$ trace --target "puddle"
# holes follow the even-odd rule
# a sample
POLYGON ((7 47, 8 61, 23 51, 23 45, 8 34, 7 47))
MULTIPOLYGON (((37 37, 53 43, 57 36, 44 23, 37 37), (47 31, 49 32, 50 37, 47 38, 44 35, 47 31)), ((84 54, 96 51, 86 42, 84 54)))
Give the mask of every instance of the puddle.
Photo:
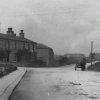
POLYGON ((69 84, 76 85, 82 85, 80 83, 70 82, 69 83, 69 84))
POLYGON ((66 85, 53 85, 52 87, 54 90, 58 92, 59 91, 63 91, 64 90, 66 85))
POLYGON ((81 93, 78 95, 89 95, 86 93, 81 93))
POLYGON ((98 99, 100 97, 91 96, 87 97, 93 99, 98 99))

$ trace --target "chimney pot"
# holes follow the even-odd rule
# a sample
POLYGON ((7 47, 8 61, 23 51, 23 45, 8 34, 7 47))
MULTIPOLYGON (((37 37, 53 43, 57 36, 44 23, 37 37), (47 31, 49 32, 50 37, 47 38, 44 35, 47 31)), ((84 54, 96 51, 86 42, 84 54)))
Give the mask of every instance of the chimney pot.
POLYGON ((21 33, 23 33, 23 30, 21 30, 21 33))
POLYGON ((19 36, 22 38, 24 38, 24 31, 22 30, 20 30, 19 36))
POLYGON ((12 31, 12 28, 8 28, 8 31, 12 31))
POLYGON ((14 32, 12 28, 8 28, 7 35, 9 35, 13 36, 14 34, 14 32))

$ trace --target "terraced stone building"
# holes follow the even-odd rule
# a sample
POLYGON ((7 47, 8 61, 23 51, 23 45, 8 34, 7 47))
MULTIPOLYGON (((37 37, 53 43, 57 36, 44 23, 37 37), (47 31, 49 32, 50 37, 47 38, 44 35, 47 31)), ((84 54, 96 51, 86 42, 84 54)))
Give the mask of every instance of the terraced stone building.
POLYGON ((23 62, 27 60, 26 58, 28 58, 34 60, 32 59, 36 59, 36 52, 34 52, 35 46, 36 48, 37 43, 25 38, 24 35, 24 34, 23 30, 20 31, 19 36, 16 36, 16 35, 13 30, 12 28, 8 28, 8 32, 7 30, 6 34, 1 34, 0 32, 0 61, 15 62, 19 62, 17 61, 22 62, 23 62), (31 53, 31 57, 28 57, 30 53, 31 53))
POLYGON ((19 36, 17 36, 15 32, 14 32, 12 28, 8 28, 8 32, 7 30, 6 34, 4 34, 0 33, 0 61, 9 62, 17 62, 22 63, 31 62, 29 61, 33 62, 39 60, 43 60, 41 61, 45 62, 46 66, 53 66, 54 53, 52 48, 49 47, 42 44, 39 44, 26 38, 25 39, 25 34, 23 30, 20 31, 19 36))
POLYGON ((54 64, 54 54, 53 49, 45 45, 41 44, 37 44, 37 49, 36 47, 37 55, 37 59, 39 59, 45 62, 46 64, 46 66, 53 66, 54 64))

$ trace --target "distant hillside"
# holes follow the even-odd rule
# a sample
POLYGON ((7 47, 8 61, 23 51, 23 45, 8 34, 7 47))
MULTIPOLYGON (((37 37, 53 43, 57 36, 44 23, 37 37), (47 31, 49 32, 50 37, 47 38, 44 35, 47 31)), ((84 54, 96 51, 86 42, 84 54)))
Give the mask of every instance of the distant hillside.
POLYGON ((55 55, 54 59, 55 57, 55 61, 56 65, 61 66, 70 64, 74 64, 80 62, 80 61, 82 58, 82 57, 86 56, 83 54, 66 54, 62 55, 55 55))
POLYGON ((64 54, 64 56, 71 57, 84 57, 86 55, 82 54, 64 54))
POLYGON ((61 58, 66 57, 70 58, 71 57, 78 59, 82 59, 81 58, 86 56, 83 54, 66 54, 62 55, 55 55, 54 58, 57 59, 61 58))
POLYGON ((55 60, 57 60, 65 56, 63 55, 54 55, 55 60))

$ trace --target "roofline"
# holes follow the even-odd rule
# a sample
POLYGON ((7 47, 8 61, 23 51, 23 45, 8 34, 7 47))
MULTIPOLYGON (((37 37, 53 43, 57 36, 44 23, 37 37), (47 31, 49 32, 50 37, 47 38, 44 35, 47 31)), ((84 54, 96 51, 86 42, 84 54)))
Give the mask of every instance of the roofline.
MULTIPOLYGON (((33 41, 26 38, 23 39, 26 39, 26 41, 24 40, 20 40, 14 39, 16 38, 20 39, 19 38, 21 39, 21 37, 17 36, 13 36, 12 38, 3 37, 3 38, 0 37, 0 39, 2 39, 11 40, 24 42, 37 44, 37 43, 33 41), (14 38, 13 38, 13 37, 14 37, 14 38)), ((7 34, 0 33, 2 35, 7 36, 7 34)))
POLYGON ((46 49, 53 50, 53 49, 48 47, 48 48, 41 47, 37 47, 37 49, 46 49))

